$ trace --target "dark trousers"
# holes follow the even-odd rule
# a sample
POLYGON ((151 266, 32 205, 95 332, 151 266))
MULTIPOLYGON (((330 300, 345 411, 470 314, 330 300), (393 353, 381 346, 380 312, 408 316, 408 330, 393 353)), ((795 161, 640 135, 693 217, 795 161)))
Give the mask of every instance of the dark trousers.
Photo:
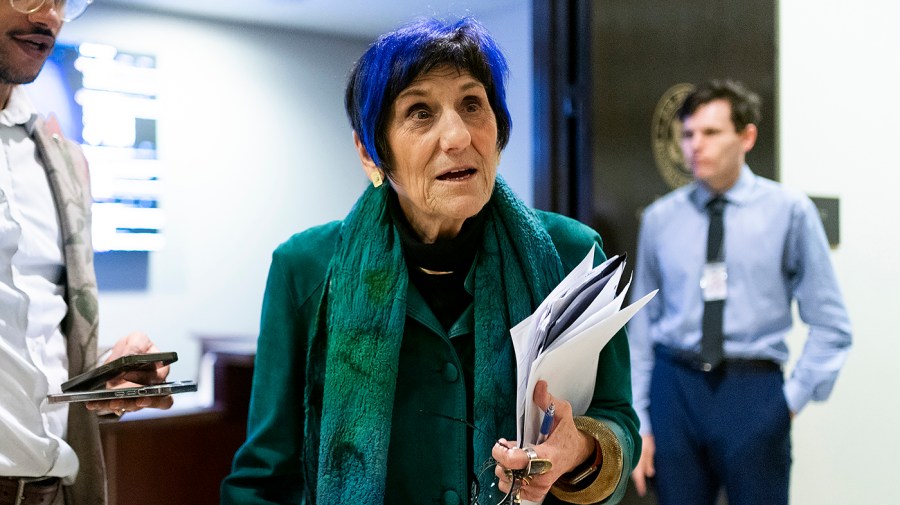
POLYGON ((721 368, 711 372, 703 372, 658 353, 650 387, 650 416, 656 444, 656 489, 660 505, 713 505, 721 487, 725 487, 729 505, 772 505, 787 504, 791 461, 790 414, 783 393, 783 376, 780 370, 726 363, 721 368))

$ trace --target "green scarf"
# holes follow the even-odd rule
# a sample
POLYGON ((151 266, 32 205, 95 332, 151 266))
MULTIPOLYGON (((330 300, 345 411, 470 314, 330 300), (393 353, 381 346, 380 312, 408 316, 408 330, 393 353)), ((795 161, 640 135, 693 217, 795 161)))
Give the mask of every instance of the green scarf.
MULTIPOLYGON (((327 294, 327 347, 318 468, 317 503, 382 504, 384 495, 387 457, 397 374, 398 357, 406 318, 408 277, 399 237, 388 212, 387 188, 368 188, 342 224, 341 239, 330 264, 327 294)), ((489 207, 483 242, 475 263, 475 359, 474 384, 475 462, 487 460, 498 437, 515 436, 515 358, 509 328, 528 316, 564 276, 562 265, 551 239, 532 211, 524 205, 498 176, 489 207)))

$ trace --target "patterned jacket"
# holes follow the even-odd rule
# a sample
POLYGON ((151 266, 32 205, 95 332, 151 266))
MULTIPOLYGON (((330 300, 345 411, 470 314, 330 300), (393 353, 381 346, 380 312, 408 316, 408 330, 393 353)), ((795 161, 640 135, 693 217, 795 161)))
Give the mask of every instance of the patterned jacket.
MULTIPOLYGON (((66 338, 70 378, 95 366, 97 355, 98 321, 98 299, 91 238, 91 203, 90 182, 87 161, 78 145, 64 138, 54 117, 45 120, 37 118, 32 133, 56 203, 62 237, 66 276, 65 298, 68 306, 67 314, 62 323, 62 331, 66 338)), ((72 404, 69 409, 67 440, 79 457, 79 471, 75 484, 65 488, 66 503, 73 505, 103 505, 107 504, 106 478, 97 416, 80 404, 72 404)))

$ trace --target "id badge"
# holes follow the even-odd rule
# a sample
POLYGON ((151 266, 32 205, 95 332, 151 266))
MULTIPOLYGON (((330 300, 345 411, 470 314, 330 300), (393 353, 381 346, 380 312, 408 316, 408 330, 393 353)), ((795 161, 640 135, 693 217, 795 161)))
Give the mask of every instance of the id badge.
POLYGON ((727 275, 726 264, 723 262, 705 263, 702 277, 700 283, 704 301, 712 301, 725 300, 727 296, 727 275))

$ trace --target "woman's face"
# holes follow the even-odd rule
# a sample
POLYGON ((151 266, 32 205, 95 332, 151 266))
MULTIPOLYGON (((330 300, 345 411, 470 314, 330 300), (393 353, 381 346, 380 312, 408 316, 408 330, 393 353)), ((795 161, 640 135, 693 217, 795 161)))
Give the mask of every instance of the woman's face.
POLYGON ((409 221, 425 243, 432 243, 439 237, 452 237, 458 233, 466 219, 475 215, 486 205, 493 191, 499 159, 496 118, 488 100, 484 86, 468 73, 449 66, 443 66, 422 74, 400 93, 393 103, 387 125, 387 138, 392 160, 391 183, 399 197, 400 205, 409 221))

